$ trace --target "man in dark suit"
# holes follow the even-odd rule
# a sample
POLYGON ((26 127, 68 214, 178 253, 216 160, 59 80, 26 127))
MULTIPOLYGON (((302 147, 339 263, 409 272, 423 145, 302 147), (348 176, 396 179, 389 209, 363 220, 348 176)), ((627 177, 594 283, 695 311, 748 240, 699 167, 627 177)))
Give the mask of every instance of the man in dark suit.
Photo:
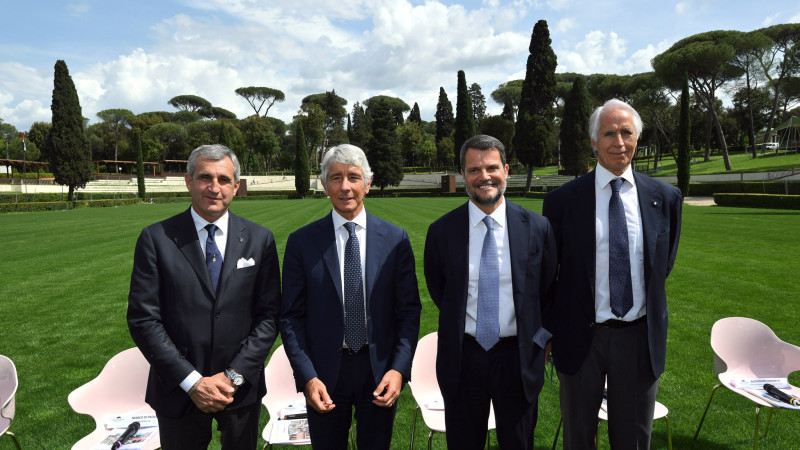
POLYGON ((347 143, 329 149, 322 160, 320 177, 333 206, 331 214, 297 230, 288 237, 283 264, 283 305, 280 324, 283 342, 294 373, 297 389, 306 394, 311 441, 314 449, 346 449, 352 414, 355 409, 357 446, 364 449, 389 449, 397 399, 409 374, 418 336, 421 308, 412 249, 406 232, 398 227, 368 214, 363 205, 364 195, 368 192, 372 177, 368 162, 362 150, 347 143))
POLYGON ((641 118, 632 107, 618 100, 610 100, 595 111, 590 120, 591 141, 599 163, 595 170, 549 193, 544 200, 543 213, 553 226, 558 249, 559 268, 552 313, 545 324, 553 333, 552 346, 554 362, 560 381, 560 397, 564 429, 564 449, 594 448, 594 437, 597 430, 597 413, 603 398, 606 379, 609 438, 613 449, 648 449, 659 376, 664 371, 667 334, 667 312, 665 282, 675 260, 680 233, 682 198, 679 189, 631 170, 631 164, 642 127, 641 118))
POLYGON ((206 449, 211 439, 211 421, 217 420, 223 449, 256 448, 261 401, 266 391, 263 373, 264 363, 276 338, 280 306, 280 279, 275 241, 270 230, 230 213, 228 207, 239 186, 240 165, 234 153, 223 145, 205 145, 195 149, 189 157, 185 179, 193 201, 189 210, 143 229, 136 245, 129 297, 127 320, 132 338, 150 364, 146 400, 157 413, 162 449, 206 449))
POLYGON ((424 268, 428 289, 432 299, 439 309, 437 376, 444 400, 448 447, 454 449, 479 449, 484 447, 491 401, 495 410, 497 439, 501 448, 532 449, 537 415, 538 396, 543 385, 545 345, 551 335, 542 326, 543 298, 555 276, 556 260, 555 244, 550 224, 541 216, 504 200, 508 170, 503 143, 492 137, 479 134, 464 142, 460 154, 462 174, 470 201, 433 222, 427 233, 424 258, 424 268))

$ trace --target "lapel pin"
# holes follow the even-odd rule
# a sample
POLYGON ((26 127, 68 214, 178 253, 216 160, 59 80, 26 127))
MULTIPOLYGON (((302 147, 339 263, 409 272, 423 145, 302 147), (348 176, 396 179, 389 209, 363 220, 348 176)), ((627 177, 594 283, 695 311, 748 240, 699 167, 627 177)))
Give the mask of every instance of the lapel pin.
POLYGON ((657 200, 656 202, 655 200, 652 204, 653 207, 656 207, 658 204, 657 200))
POLYGON ((244 242, 244 238, 242 237, 240 237, 239 240, 240 243, 243 243, 244 242))

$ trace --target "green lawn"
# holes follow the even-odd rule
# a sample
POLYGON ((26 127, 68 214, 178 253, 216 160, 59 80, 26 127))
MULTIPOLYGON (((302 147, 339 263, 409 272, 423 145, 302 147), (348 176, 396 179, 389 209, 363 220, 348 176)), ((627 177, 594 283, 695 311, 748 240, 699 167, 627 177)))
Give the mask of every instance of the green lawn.
MULTIPOLYGON (((757 158, 752 158, 752 153, 740 153, 730 154, 730 159, 732 170, 729 172, 725 170, 722 154, 715 154, 710 157, 710 161, 704 162, 702 156, 696 156, 696 162, 691 165, 691 175, 728 173, 779 171, 791 170, 793 166, 800 173, 800 153, 792 152, 788 153, 781 151, 777 156, 773 150, 765 154, 757 153, 757 158)), ((657 175, 677 175, 677 167, 671 155, 667 154, 663 158, 657 175)))
MULTIPOLYGON (((96 376, 111 356, 132 345, 125 322, 126 302, 134 245, 141 228, 186 209, 187 204, 156 204, 108 208, 94 208, 38 213, 9 213, 0 215, 0 227, 3 231, 0 302, 0 352, 16 361, 21 383, 17 396, 17 414, 12 428, 26 449, 66 449, 94 428, 91 418, 73 413, 66 397, 74 389, 96 376)), ((698 442, 691 439, 715 379, 709 342, 710 327, 721 317, 742 315, 762 320, 786 341, 800 345, 800 329, 796 325, 800 263, 800 212, 716 207, 685 206, 682 238, 676 266, 668 282, 670 317, 667 369, 661 381, 659 400, 669 407, 674 449, 744 449, 752 447, 754 405, 728 391, 718 391, 698 442)), ((457 198, 367 198, 367 210, 407 229, 414 247, 423 306, 421 335, 437 330, 437 312, 429 298, 422 273, 422 252, 427 227, 432 221, 465 200, 457 198)), ((234 201, 234 212, 274 230, 280 255, 290 232, 330 211, 328 200, 234 201)), ((540 398, 539 424, 536 430, 536 449, 550 448, 558 420, 557 396, 548 382, 540 398)), ((795 448, 800 415, 795 411, 778 411, 773 417, 769 435, 762 448, 795 448)), ((414 403, 407 388, 400 399, 393 448, 408 447, 414 403)), ((664 421, 654 424, 653 449, 666 449, 664 421)), ((518 203, 537 212, 541 210, 541 200, 513 198, 518 203)), ((418 424, 415 444, 424 449, 427 429, 418 424)), ((0 449, 13 448, 10 438, 0 438, 0 449)), ((443 436, 434 437, 434 448, 445 448, 443 436)), ((608 447, 604 425, 601 429, 601 447, 608 447)), ((800 373, 793 374, 791 381, 800 385, 800 373)))

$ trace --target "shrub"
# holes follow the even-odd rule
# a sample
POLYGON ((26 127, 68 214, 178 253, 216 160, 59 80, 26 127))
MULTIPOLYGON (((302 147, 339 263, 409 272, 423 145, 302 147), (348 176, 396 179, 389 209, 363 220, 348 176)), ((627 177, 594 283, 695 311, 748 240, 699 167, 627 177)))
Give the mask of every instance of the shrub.
POLYGON ((718 193, 713 196, 716 204, 722 206, 743 207, 776 209, 785 209, 800 210, 800 195, 780 195, 739 193, 735 194, 727 193, 718 193))

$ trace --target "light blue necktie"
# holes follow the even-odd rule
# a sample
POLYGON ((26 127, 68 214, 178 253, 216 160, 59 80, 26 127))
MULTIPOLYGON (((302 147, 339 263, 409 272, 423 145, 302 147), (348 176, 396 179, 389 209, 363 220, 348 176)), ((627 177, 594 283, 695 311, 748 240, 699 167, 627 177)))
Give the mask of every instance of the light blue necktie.
POLYGON ((609 204, 609 267, 610 301, 612 312, 618 317, 624 317, 631 308, 633 304, 628 232, 625 214, 625 210, 619 192, 624 181, 621 177, 611 181, 612 194, 609 204))
POLYGON ((361 265, 360 246, 355 230, 356 224, 352 222, 347 222, 343 225, 347 228, 349 236, 345 246, 344 271, 345 317, 345 343, 351 351, 358 352, 367 342, 366 329, 365 325, 363 279, 361 265))
POLYGON ((219 278, 221 269, 222 261, 221 253, 215 242, 215 233, 217 226, 213 224, 209 224, 205 227, 208 232, 208 236, 206 242, 206 261, 209 274, 215 293, 217 292, 219 278))
POLYGON ((485 216, 483 221, 487 229, 484 239, 480 261, 479 275, 476 341, 488 352, 499 340, 499 265, 497 249, 494 233, 494 220, 489 216, 485 216))

